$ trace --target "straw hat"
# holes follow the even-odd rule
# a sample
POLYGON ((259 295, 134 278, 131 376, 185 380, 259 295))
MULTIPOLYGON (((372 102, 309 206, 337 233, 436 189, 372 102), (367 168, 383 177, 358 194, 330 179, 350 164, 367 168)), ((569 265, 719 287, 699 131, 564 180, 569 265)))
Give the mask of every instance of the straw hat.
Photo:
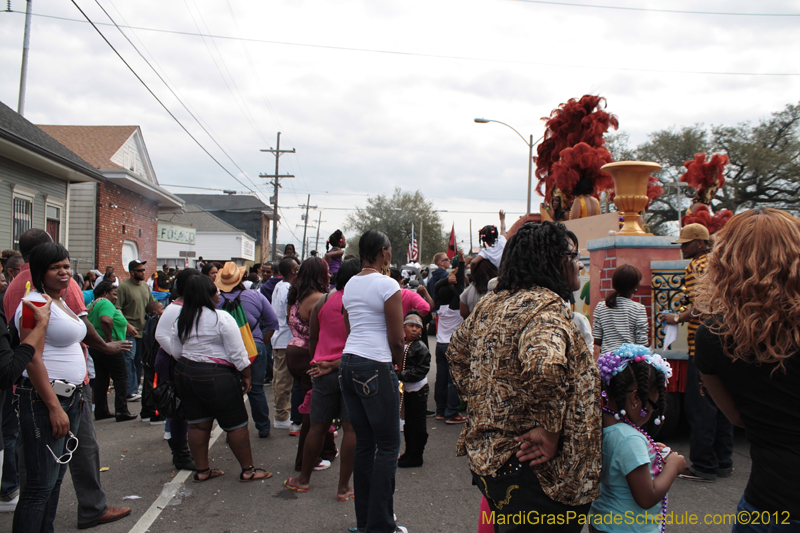
POLYGON ((234 262, 226 262, 221 270, 219 270, 214 284, 223 292, 231 292, 241 281, 247 269, 246 266, 237 267, 234 262))

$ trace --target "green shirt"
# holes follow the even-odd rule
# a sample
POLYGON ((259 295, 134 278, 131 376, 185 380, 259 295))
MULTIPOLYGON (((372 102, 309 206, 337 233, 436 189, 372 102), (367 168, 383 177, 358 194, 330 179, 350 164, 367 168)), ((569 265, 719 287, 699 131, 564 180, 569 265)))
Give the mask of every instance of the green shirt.
POLYGON ((99 334, 104 337, 101 318, 107 316, 112 317, 112 340, 126 340, 126 335, 128 322, 121 312, 107 299, 102 298, 95 301, 90 307, 88 318, 99 334))
POLYGON ((117 307, 122 313, 129 323, 136 329, 138 333, 134 338, 142 338, 146 317, 145 309, 148 304, 155 300, 148 285, 143 281, 137 285, 128 279, 120 283, 118 290, 118 294, 117 307))

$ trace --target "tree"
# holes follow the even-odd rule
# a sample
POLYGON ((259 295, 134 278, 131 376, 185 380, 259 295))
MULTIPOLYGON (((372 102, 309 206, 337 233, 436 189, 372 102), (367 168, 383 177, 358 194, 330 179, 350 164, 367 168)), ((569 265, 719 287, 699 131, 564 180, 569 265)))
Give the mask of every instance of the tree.
POLYGON ((636 159, 642 161, 651 161, 659 163, 663 168, 654 175, 660 180, 665 192, 662 196, 651 202, 648 211, 647 223, 654 234, 672 234, 678 229, 678 222, 683 214, 683 210, 687 205, 685 198, 691 198, 695 191, 679 186, 680 178, 686 170, 683 163, 693 160, 696 153, 705 152, 709 149, 708 133, 702 123, 691 126, 657 131, 648 135, 648 140, 635 149, 636 159))
POLYGON ((348 214, 345 225, 346 230, 353 232, 348 237, 347 253, 358 254, 358 240, 363 233, 372 229, 379 230, 388 236, 392 245, 393 264, 403 264, 407 259, 408 245, 410 241, 412 222, 418 239, 422 230, 422 239, 419 247, 420 263, 429 263, 434 253, 447 250, 447 240, 441 220, 432 203, 424 198, 421 192, 417 190, 413 193, 404 192, 398 186, 391 197, 380 195, 368 198, 366 208, 356 208, 355 213, 348 214))
POLYGON ((715 126, 712 130, 712 137, 715 150, 726 153, 731 159, 726 171, 726 185, 716 196, 720 206, 734 211, 761 206, 787 210, 797 216, 800 211, 800 105, 789 105, 782 111, 773 113, 770 119, 761 120, 756 127, 744 122, 735 127, 715 126))

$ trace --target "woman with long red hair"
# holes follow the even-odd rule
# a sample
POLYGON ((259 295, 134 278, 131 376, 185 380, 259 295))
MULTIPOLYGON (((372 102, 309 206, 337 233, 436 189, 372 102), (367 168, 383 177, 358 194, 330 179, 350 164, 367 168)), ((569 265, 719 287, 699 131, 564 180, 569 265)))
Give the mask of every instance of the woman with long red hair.
POLYGON ((710 255, 706 272, 699 282, 698 308, 711 316, 696 332, 695 361, 706 387, 719 407, 734 425, 744 427, 751 446, 752 467, 749 480, 737 509, 751 516, 770 516, 758 525, 736 522, 732 532, 798 531, 800 524, 800 451, 800 294, 800 225, 787 213, 776 209, 766 208, 747 211, 733 217, 718 234, 715 247, 710 255))

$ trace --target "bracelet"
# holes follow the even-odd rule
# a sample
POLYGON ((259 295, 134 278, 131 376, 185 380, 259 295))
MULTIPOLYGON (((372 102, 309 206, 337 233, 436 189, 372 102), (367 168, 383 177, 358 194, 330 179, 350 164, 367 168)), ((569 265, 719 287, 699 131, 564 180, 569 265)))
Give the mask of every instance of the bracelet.
POLYGON ((680 319, 680 315, 676 313, 675 316, 675 322, 679 324, 683 322, 680 319))

